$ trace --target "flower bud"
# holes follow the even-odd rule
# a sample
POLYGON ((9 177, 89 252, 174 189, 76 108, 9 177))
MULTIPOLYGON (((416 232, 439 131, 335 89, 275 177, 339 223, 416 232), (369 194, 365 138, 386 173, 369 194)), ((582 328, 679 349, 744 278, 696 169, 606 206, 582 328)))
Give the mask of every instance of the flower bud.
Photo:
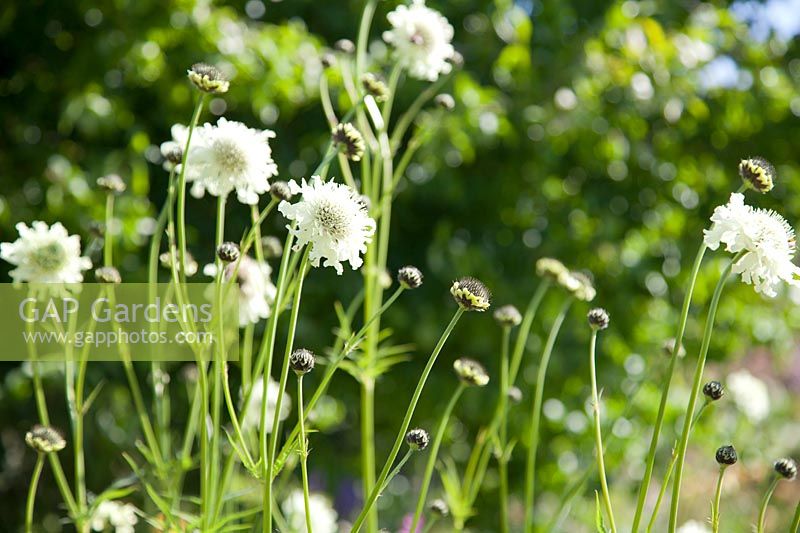
POLYGON ((610 320, 608 312, 602 308, 592 308, 587 315, 587 319, 590 326, 594 331, 603 330, 609 326, 610 320))
POLYGON ((482 312, 490 307, 491 294, 484 284, 478 280, 472 277, 463 277, 454 282, 450 290, 451 294, 460 307, 467 311, 477 311, 482 312))
POLYGON ((224 76, 220 70, 213 66, 203 63, 196 63, 187 71, 187 75, 191 82, 200 90, 207 93, 219 94, 226 93, 230 85, 228 79, 224 76))
POLYGON ((335 64, 335 56, 329 52, 324 52, 320 57, 320 61, 322 65, 325 69, 329 68, 335 64))
POLYGON ((309 350, 302 348, 292 352, 289 362, 291 368, 298 376, 303 375, 311 371, 315 365, 315 355, 309 350))
POLYGON ((463 382, 468 385, 481 387, 487 385, 490 379, 488 374, 483 366, 476 361, 468 358, 459 358, 454 362, 453 367, 459 379, 463 382))
POLYGON ((62 450, 66 447, 66 442, 62 435, 55 429, 49 426, 37 425, 27 432, 25 438, 26 444, 35 450, 40 453, 54 453, 62 450))
POLYGON ((350 123, 339 123, 332 131, 332 138, 335 145, 340 148, 350 161, 360 161, 365 151, 365 144, 362 134, 350 123))
POLYGON ((448 504, 442 499, 435 499, 429 504, 429 509, 433 515, 440 517, 444 517, 448 516, 450 510, 448 504))
POLYGON ((725 445, 717 449, 715 456, 717 463, 726 466, 735 464, 738 460, 738 456, 736 451, 733 445, 725 445))
POLYGON ((495 310, 494 317, 497 323, 502 327, 507 327, 509 328, 518 326, 522 322, 522 317, 518 309, 512 305, 504 305, 495 310))
POLYGON ((117 284, 121 283, 121 277, 119 271, 115 267, 111 266, 105 266, 99 268, 95 270, 95 277, 98 282, 103 283, 113 284, 117 284))
POLYGON ((261 241, 263 251, 266 258, 278 258, 282 256, 283 250, 283 246, 281 240, 274 236, 264 236, 261 241))
POLYGON ((292 199, 293 195, 289 186, 287 182, 281 181, 275 181, 270 186, 269 193, 274 199, 282 201, 289 201, 292 199))
POLYGON ((405 266, 398 270, 397 279, 401 286, 407 289, 415 289, 421 286, 423 279, 423 275, 419 269, 413 266, 405 266))
MULTIPOLYGON (((670 338, 665 341, 662 345, 662 350, 665 356, 671 357, 675 349, 676 343, 676 338, 670 338)), ((685 348, 681 345, 677 355, 680 359, 686 356, 686 352, 685 348)))
POLYGON ((797 473, 797 464, 793 459, 789 458, 782 458, 775 461, 774 465, 774 469, 777 474, 790 481, 796 477, 797 473))
POLYGON ((565 265, 559 260, 552 258, 545 257, 539 259, 536 263, 536 271, 538 276, 546 278, 557 283, 562 276, 569 273, 569 271, 565 265))
POLYGON ((428 432, 423 429, 416 428, 408 431, 405 437, 405 440, 409 447, 414 451, 422 451, 428 446, 430 439, 428 432))
POLYGON ((720 399, 724 394, 724 389, 721 383, 717 381, 710 381, 704 385, 702 390, 708 401, 716 401, 720 399))
POLYGON ((516 404, 521 403, 523 396, 523 394, 520 388, 515 386, 510 386, 507 393, 510 401, 516 404))
POLYGON ((116 174, 108 174, 108 175, 101 177, 96 180, 98 187, 107 192, 113 194, 122 194, 126 189, 126 184, 120 176, 116 174))
POLYGON ((776 172, 774 166, 767 160, 758 156, 742 159, 738 166, 739 173, 744 182, 757 191, 763 193, 767 193, 773 189, 776 176, 776 172))
POLYGON ((347 39, 340 39, 335 42, 334 47, 337 51, 347 54, 352 54, 356 51, 355 44, 351 40, 347 39))
POLYGON ((237 243, 231 242, 224 242, 218 246, 216 252, 218 258, 222 261, 226 263, 230 263, 234 262, 238 260, 240 256, 240 249, 237 243))
POLYGON ((365 73, 361 79, 362 86, 367 93, 373 96, 374 99, 378 102, 383 102, 387 100, 389 96, 389 90, 386 84, 377 76, 371 73, 365 73))
POLYGON ((455 106, 455 101, 452 95, 444 93, 437 95, 434 99, 435 104, 439 107, 447 111, 453 110, 455 106))

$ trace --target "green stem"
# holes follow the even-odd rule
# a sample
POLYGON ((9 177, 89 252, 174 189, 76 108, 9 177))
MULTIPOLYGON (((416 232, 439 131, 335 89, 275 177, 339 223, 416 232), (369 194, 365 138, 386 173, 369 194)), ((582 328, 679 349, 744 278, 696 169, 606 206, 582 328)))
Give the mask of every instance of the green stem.
POLYGON ((765 529, 766 512, 772 495, 775 490, 777 485, 781 478, 777 475, 773 475, 773 479, 770 484, 763 498, 760 508, 757 525, 757 533, 764 533, 765 529))
POLYGON ((499 494, 500 506, 500 529, 502 533, 508 533, 510 529, 508 521, 508 498, 509 494, 508 479, 507 435, 507 419, 505 407, 508 401, 509 377, 509 357, 510 327, 504 326, 502 332, 500 382, 498 404, 502 406, 503 415, 501 419, 499 430, 499 445, 498 468, 500 480, 499 494))
POLYGON ((32 475, 27 498, 25 518, 25 533, 32 533, 33 514, 35 499, 39 480, 44 466, 45 454, 39 453, 37 459, 32 475))
POLYGON ((604 460, 604 450, 602 439, 600 408, 600 401, 598 391, 596 375, 596 348, 597 330, 594 330, 591 335, 589 352, 590 358, 590 372, 592 395, 592 405, 594 424, 594 435, 596 451, 596 458, 601 487, 603 504, 607 513, 612 533, 616 533, 616 526, 607 481, 604 460))
POLYGON ((719 469, 719 474, 717 480, 715 494, 712 506, 711 517, 712 529, 712 533, 719 533, 720 511, 720 503, 721 497, 723 476, 727 465, 721 465, 719 469))
MULTIPOLYGON (((217 272, 215 286, 218 313, 217 322, 218 326, 215 355, 212 364, 213 377, 211 418, 212 426, 210 459, 211 463, 210 494, 214 501, 210 501, 211 509, 215 509, 215 500, 223 497, 222 491, 219 485, 220 473, 220 449, 221 415, 224 349, 225 344, 224 337, 224 327, 222 305, 222 282, 224 275, 224 265, 218 256, 216 260, 217 272)), ((226 212, 226 196, 219 196, 217 203, 216 231, 215 242, 215 251, 224 241, 225 218, 226 212)))
POLYGON ((366 60, 366 53, 371 23, 374 16, 377 4, 377 0, 369 0, 366 5, 362 14, 358 34, 356 46, 356 76, 359 77, 364 73, 364 68, 366 60))
POLYGON ((439 449, 443 440, 451 415, 461 395, 466 387, 466 383, 460 382, 450 399, 441 417, 429 454, 411 527, 409 531, 416 532, 420 520, 422 515, 436 462, 439 449))
POLYGON ((509 375, 509 384, 514 384, 516 380, 521 363, 526 347, 528 338, 532 329, 533 321, 537 313, 539 307, 548 289, 551 285, 550 281, 546 279, 542 280, 531 298, 527 307, 517 335, 511 360, 509 375))
POLYGON ((706 358, 710 344, 716 314, 721 294, 728 277, 734 264, 741 256, 743 252, 739 252, 728 264, 720 277, 713 294, 709 308, 699 355, 694 375, 691 393, 687 409, 682 433, 678 449, 678 459, 675 476, 670 510, 669 533, 676 533, 679 501, 684 466, 692 420, 690 414, 694 412, 702 384, 702 380, 706 358))
MULTIPOLYGON (((305 249, 298 273, 298 284, 295 294, 291 313, 278 394, 276 401, 270 437, 269 455, 267 459, 267 475, 265 482, 267 489, 265 493, 266 503, 270 517, 264 522, 265 528, 265 533, 269 533, 271 529, 266 529, 267 525, 271 525, 271 498, 272 476, 277 449, 278 435, 278 429, 283 398, 284 397, 289 368, 289 359, 293 350, 294 340, 298 319, 303 283, 309 263, 308 259, 310 248, 305 249)), ((267 397, 268 382, 264 382, 264 396, 267 397)))
POLYGON ((104 245, 104 266, 113 266, 113 241, 111 232, 113 220, 114 198, 114 193, 108 192, 106 198, 105 222, 104 245))
MULTIPOLYGON (((508 397, 499 399, 491 422, 488 428, 479 435, 472 450, 464 478, 464 486, 468 488, 469 494, 477 494, 477 489, 481 486, 489 461, 489 452, 487 448, 490 444, 498 427, 506 412, 508 397)), ((525 350, 534 319, 542 300, 551 284, 549 280, 543 279, 528 304, 515 342, 510 365, 509 376, 509 386, 515 383, 525 350)))
POLYGON ((667 372, 663 378, 661 397, 646 462, 646 469, 639 490, 636 509, 634 515, 631 533, 638 533, 639 526, 653 473, 660 434, 663 426, 669 392, 679 353, 681 349, 690 306, 698 274, 707 247, 703 243, 698 250, 689 279, 689 285, 683 303, 677 332, 667 372))
MULTIPOLYGON (((651 532, 657 519, 659 511, 667 490, 677 462, 677 447, 673 447, 672 457, 666 471, 655 503, 653 507, 652 515, 649 521, 646 529, 647 533, 651 532)), ((691 427, 694 428, 703 413, 709 404, 709 401, 705 401, 693 418, 691 427)))
POLYGON ((419 112, 426 103, 437 94, 441 88, 450 78, 453 74, 448 74, 440 77, 437 81, 430 85, 423 91, 418 96, 404 114, 399 119, 390 139, 390 145, 396 150, 407 130, 419 112))
POLYGON ((800 530, 800 501, 796 508, 792 524, 790 528, 789 533, 798 533, 800 530))
POLYGON ((307 454, 308 456, 304 419, 303 382, 303 375, 298 373, 298 423, 300 435, 299 436, 300 449, 299 451, 301 464, 303 491, 304 498, 305 518, 308 533, 312 533, 309 489, 307 465, 307 454))
POLYGON ((358 532, 380 493, 379 487, 383 486, 389 471, 400 450, 420 396, 430 373, 445 343, 464 312, 463 308, 459 307, 433 350, 418 382, 392 449, 386 461, 376 484, 365 503, 364 507, 355 522, 351 530, 352 533, 358 532))
POLYGON ((551 327, 542 355, 537 375, 531 415, 531 424, 529 430, 529 445, 526 464, 525 487, 525 532, 533 533, 533 516, 535 497, 535 486, 536 458, 539 441, 539 430, 543 397, 543 391, 549 360, 559 332, 573 301, 573 297, 568 297, 562 306, 551 327))
POLYGON ((206 93, 201 93, 198 98, 187 133, 186 143, 183 149, 182 159, 177 192, 177 237, 179 253, 179 267, 178 269, 181 281, 185 283, 186 271, 186 253, 187 253, 185 209, 186 201, 186 170, 188 162, 189 149, 193 133, 199 119, 206 97, 206 93))

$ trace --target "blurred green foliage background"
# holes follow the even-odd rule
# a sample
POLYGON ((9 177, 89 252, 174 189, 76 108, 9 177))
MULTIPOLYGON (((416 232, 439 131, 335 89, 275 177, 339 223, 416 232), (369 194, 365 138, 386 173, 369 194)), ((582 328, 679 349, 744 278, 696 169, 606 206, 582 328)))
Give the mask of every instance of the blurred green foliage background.
MULTIPOLYGON (((742 156, 763 155, 778 167, 778 184, 769 195, 748 194, 748 202, 777 210, 794 223, 800 218, 800 173, 797 166, 800 71, 795 2, 599 1, 429 0, 455 26, 455 45, 466 61, 446 88, 457 101, 452 113, 430 108, 417 122, 428 136, 406 175, 395 209, 390 265, 417 264, 427 276, 421 290, 406 294, 385 318, 397 341, 414 343, 413 359, 380 379, 377 390, 378 461, 385 457, 399 422, 397 404, 410 393, 425 357, 452 311, 447 286, 458 275, 475 275, 491 286, 497 304, 512 303, 523 309, 537 284, 532 265, 538 257, 552 256, 595 275, 599 304, 611 311, 612 325, 600 342, 599 369, 607 418, 615 421, 606 461, 621 523, 629 523, 659 395, 658 380, 665 367, 660 345, 673 334, 688 271, 711 211, 740 185, 736 166, 742 156)), ((316 166, 328 137, 318 98, 321 52, 340 38, 355 38, 362 1, 29 0, 4 2, 0 8, 0 241, 14 241, 16 221, 58 220, 88 243, 91 225, 102 217, 103 201, 93 182, 110 171, 124 176, 130 191, 118 201, 121 271, 125 280, 143 280, 148 228, 167 191, 158 149, 173 123, 189 121, 194 95, 185 75, 187 66, 202 59, 235 73, 230 93, 212 100, 204 121, 219 115, 278 132, 272 148, 283 179, 304 177, 316 166)), ((734 442, 742 460, 729 474, 721 515, 731 531, 749 531, 773 458, 800 454, 800 424, 797 419, 800 368, 795 331, 800 324, 800 292, 763 300, 748 286, 733 282, 724 294, 706 376, 722 380, 743 367, 769 385, 770 414, 764 420, 752 421, 728 397, 698 424, 690 454, 680 521, 707 517, 716 469, 712 453, 719 445, 734 442)), ((587 423, 586 305, 575 305, 559 341, 549 374, 536 519, 547 523, 564 488, 594 463, 587 423)), ((0 375, 0 530, 17 530, 33 458, 21 436, 36 420, 28 368, 4 363, 0 375)), ((90 486, 97 492, 129 472, 119 450, 131 451, 138 431, 120 368, 99 363, 90 368, 91 383, 106 382, 89 424, 90 486)), ((349 518, 358 484, 358 385, 342 372, 330 391, 344 417, 312 439, 312 482, 335 498, 343 518, 349 518)), ((488 315, 468 315, 459 326, 422 398, 414 424, 431 428, 456 382, 448 367, 458 355, 477 357, 496 375, 501 332, 488 315)), ((661 477, 685 403, 707 302, 726 257, 711 253, 701 273, 686 339, 688 354, 675 379, 656 478, 661 477)), ((302 316, 298 343, 322 351, 330 344, 334 301, 353 298, 359 274, 336 275, 326 268, 312 273, 302 316)), ((463 462, 479 425, 488 419, 497 388, 466 393, 443 453, 463 462)), ((523 369, 523 402, 511 413, 511 430, 521 436, 529 418, 530 392, 539 349, 562 296, 552 291, 540 312, 523 369)), ((421 460, 381 498, 383 525, 395 530, 415 499, 421 460)), ((207 199, 190 203, 191 249, 203 263, 212 257, 214 203, 207 199)), ((477 531, 496 531, 496 477, 490 471, 472 527, 477 531)), ((594 510, 592 478, 559 531, 589 531, 594 510)), ((800 491, 786 482, 777 491, 769 520, 776 532, 789 521, 800 491)), ((379 38, 395 0, 379 3, 370 48, 378 69, 387 50, 379 38)), ((512 523, 521 520, 523 442, 514 453, 512 523)), ((48 397, 67 428, 61 381, 56 373, 48 382, 48 397)), ((54 530, 58 494, 49 482, 41 487, 37 509, 51 509, 54 530)), ((403 109, 426 84, 409 79, 401 88, 396 109, 403 109)), ((173 373, 176 423, 186 407, 180 373, 173 373)), ((232 207, 229 237, 238 238, 249 213, 232 207)), ((281 235, 283 222, 275 217, 271 231, 281 235)))

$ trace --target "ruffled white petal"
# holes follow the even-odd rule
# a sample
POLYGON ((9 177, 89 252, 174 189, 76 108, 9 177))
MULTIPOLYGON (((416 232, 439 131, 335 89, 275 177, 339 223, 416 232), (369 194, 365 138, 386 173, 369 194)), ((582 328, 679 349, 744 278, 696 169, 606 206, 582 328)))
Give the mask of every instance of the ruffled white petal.
POLYGON ((294 204, 284 201, 279 205, 279 211, 288 219, 296 223, 288 226, 294 235, 297 248, 310 244, 309 260, 313 266, 319 266, 321 260, 324 267, 334 267, 338 274, 344 273, 342 263, 348 262, 353 269, 358 269, 363 263, 361 256, 365 252, 375 230, 375 222, 368 214, 357 193, 347 186, 330 181, 325 183, 319 176, 312 176, 310 183, 303 179, 300 185, 293 180, 288 183, 293 194, 301 194, 301 199, 294 204))
POLYGON ((386 16, 393 29, 383 33, 383 39, 394 47, 396 59, 402 67, 406 68, 411 76, 420 79, 435 81, 439 75, 449 73, 452 67, 448 61, 454 54, 454 49, 451 43, 455 31, 445 17, 438 12, 426 6, 424 0, 414 0, 410 6, 400 5, 386 16))

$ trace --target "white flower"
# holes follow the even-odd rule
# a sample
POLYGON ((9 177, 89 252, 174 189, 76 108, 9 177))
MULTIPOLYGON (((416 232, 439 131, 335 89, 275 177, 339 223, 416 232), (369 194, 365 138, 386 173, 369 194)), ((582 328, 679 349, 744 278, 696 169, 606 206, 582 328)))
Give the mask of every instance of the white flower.
POLYGON ((82 271, 92 268, 91 259, 81 256, 80 237, 76 235, 69 235, 61 223, 56 223, 50 226, 40 221, 34 221, 30 227, 21 222, 15 226, 20 236, 15 242, 0 243, 0 258, 16 266, 9 274, 15 282, 50 283, 79 283, 83 281, 82 271))
POLYGON ((769 398, 768 387, 765 382, 754 376, 746 370, 739 370, 727 376, 727 388, 737 406, 752 423, 757 423, 762 421, 768 416, 770 409, 770 402, 769 398))
POLYGON ((277 166, 273 160, 269 139, 274 138, 276 134, 269 130, 255 130, 241 123, 220 118, 216 125, 206 124, 196 130, 193 135, 188 156, 187 180, 194 183, 192 190, 193 196, 201 196, 207 191, 212 195, 220 197, 225 196, 235 189, 240 202, 247 204, 257 204, 260 195, 269 190, 269 178, 278 174, 277 166))
MULTIPOLYGON (((168 171, 174 170, 180 172, 180 161, 182 157, 182 153, 185 147, 188 134, 188 128, 181 124, 174 124, 171 128, 171 139, 160 144, 160 150, 161 154, 164 159, 163 168, 168 171)), ((187 175, 187 180, 190 178, 187 175)))
MULTIPOLYGON (((243 409, 244 415, 242 421, 242 426, 243 430, 251 429, 256 429, 260 427, 261 412, 261 405, 264 392, 263 379, 260 378, 252 384, 252 390, 249 402, 243 409)), ((269 378, 267 389, 267 410, 266 414, 267 428, 267 432, 271 432, 272 425, 280 387, 278 383, 271 378, 269 378)), ((289 397, 285 394, 281 405, 280 420, 284 420, 288 417, 291 407, 289 397)))
POLYGON ((783 281, 797 286, 800 269, 792 262, 796 249, 795 233, 786 220, 774 211, 754 208, 744 203, 744 195, 734 192, 730 198, 729 203, 716 208, 711 218, 712 228, 704 231, 704 240, 706 245, 714 251, 723 243, 726 251, 733 253, 745 252, 734 265, 732 271, 740 275, 743 282, 754 285, 756 291, 768 296, 775 296, 777 286, 783 281))
POLYGON ((325 183, 319 176, 312 176, 310 183, 303 179, 300 186, 293 180, 288 183, 293 194, 302 194, 301 200, 294 204, 284 201, 279 206, 279 210, 286 218, 295 222, 297 227, 288 226, 296 238, 298 248, 310 243, 311 249, 309 257, 312 265, 319 266, 320 259, 325 259, 324 266, 333 266, 339 275, 344 271, 341 263, 347 261, 355 271, 363 264, 360 254, 364 253, 375 229, 375 221, 368 216, 367 209, 357 193, 347 186, 330 181, 325 183))
POLYGON ((677 533, 711 533, 711 529, 704 524, 700 522, 693 520, 689 520, 677 529, 677 533))
POLYGON ((116 533, 134 533, 138 518, 136 514, 136 509, 132 504, 106 500, 100 503, 92 516, 90 523, 91 529, 95 531, 104 531, 109 524, 116 533))
MULTIPOLYGON (((316 533, 335 533, 339 531, 337 523, 338 514, 326 496, 318 493, 312 493, 309 497, 309 502, 312 531, 316 533)), ((281 505, 289 528, 289 533, 303 533, 307 532, 304 504, 304 495, 302 490, 295 488, 281 505)))
MULTIPOLYGON (((254 324, 270 316, 271 308, 276 296, 276 288, 270 278, 272 269, 268 263, 255 260, 248 256, 243 256, 240 260, 237 273, 237 281, 239 289, 239 326, 243 327, 249 324, 254 324)), ((209 264, 204 267, 204 274, 211 276, 217 276, 216 264, 209 264)), ((229 280, 235 269, 237 263, 229 263, 225 268, 225 279, 229 280)))
POLYGON ((454 34, 454 30, 445 17, 438 12, 426 6, 424 0, 414 0, 410 6, 400 5, 386 16, 393 29, 383 33, 383 39, 394 46, 396 58, 401 66, 408 69, 410 75, 416 78, 435 82, 439 75, 449 73, 452 67, 448 61, 454 54, 454 47, 450 44, 454 34))

